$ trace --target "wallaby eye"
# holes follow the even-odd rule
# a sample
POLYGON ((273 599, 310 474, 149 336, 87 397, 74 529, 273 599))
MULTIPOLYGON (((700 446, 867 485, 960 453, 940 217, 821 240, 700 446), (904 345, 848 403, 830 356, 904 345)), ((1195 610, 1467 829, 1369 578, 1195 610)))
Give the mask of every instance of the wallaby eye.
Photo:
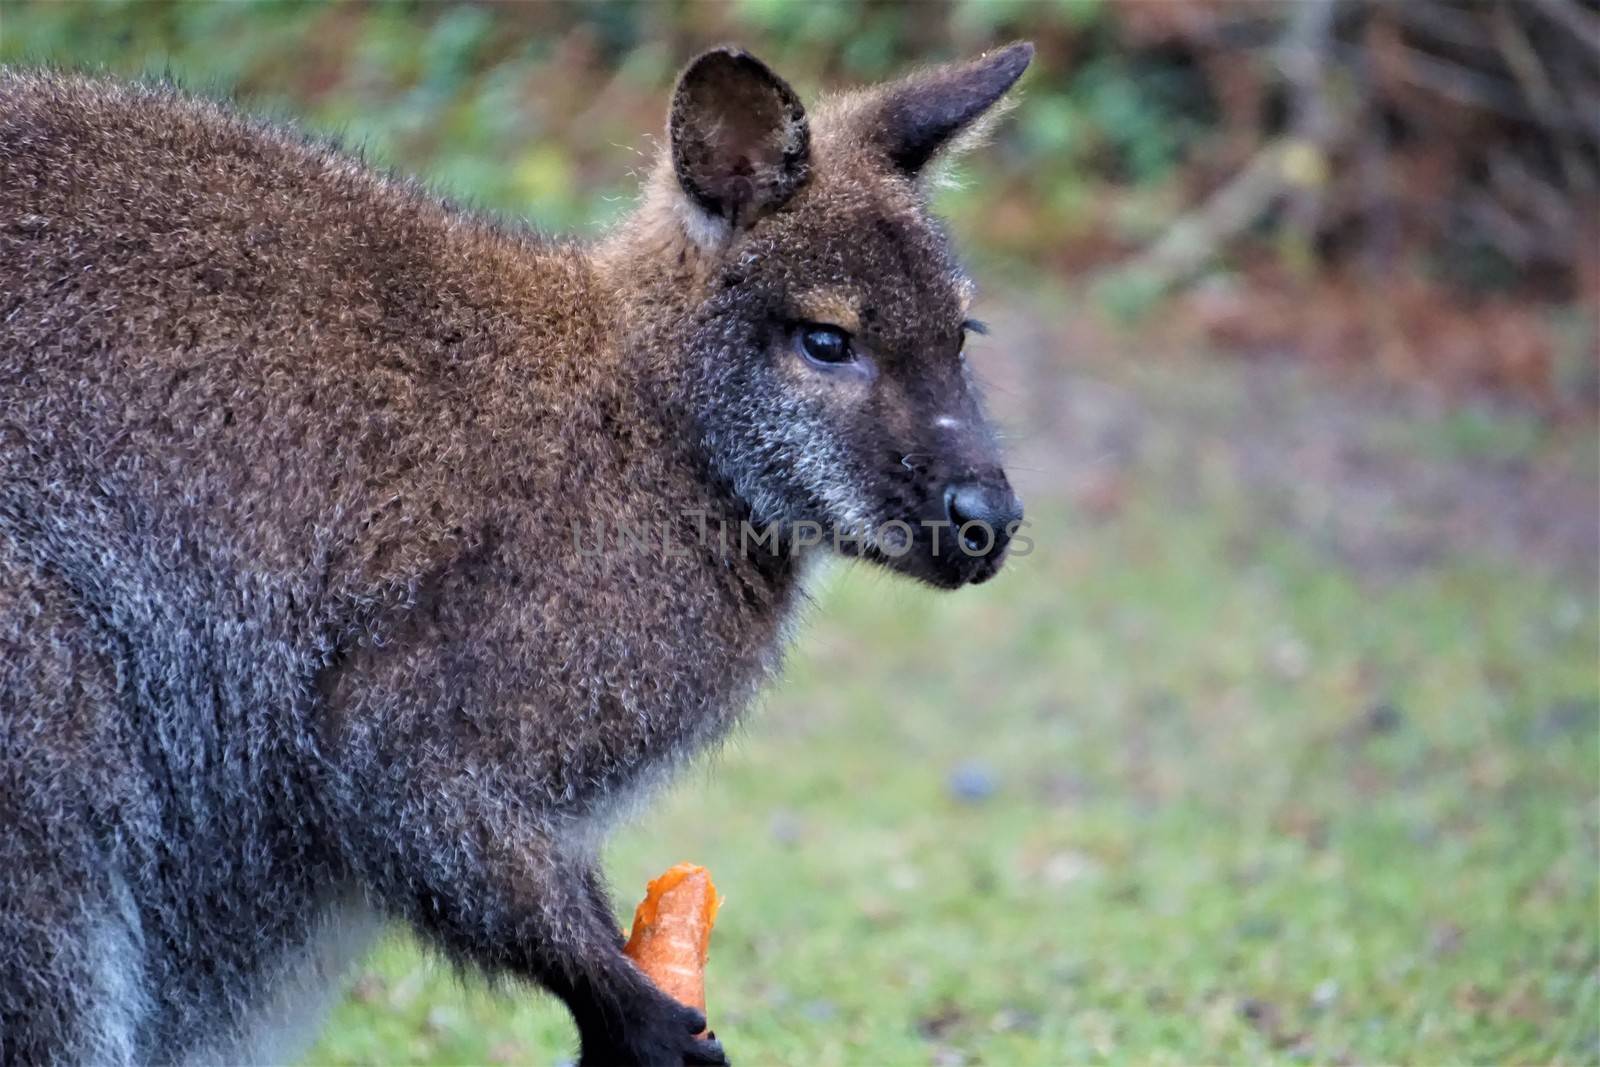
POLYGON ((854 361, 855 355, 849 334, 838 327, 818 324, 809 324, 801 327, 798 337, 800 348, 805 357, 813 362, 828 365, 844 364, 854 361))

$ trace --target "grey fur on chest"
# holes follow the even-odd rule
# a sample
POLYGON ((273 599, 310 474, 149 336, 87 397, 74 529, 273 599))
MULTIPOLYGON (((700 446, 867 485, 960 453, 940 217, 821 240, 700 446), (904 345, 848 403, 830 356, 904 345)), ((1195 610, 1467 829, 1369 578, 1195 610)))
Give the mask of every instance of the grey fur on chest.
POLYGON ((351 969, 369 952, 384 929, 384 920, 354 894, 322 906, 305 939, 282 947, 248 991, 246 1004, 236 1024, 213 1042, 187 1052, 180 1062, 197 1067, 219 1064, 280 1064, 296 1061, 311 1044, 325 1016, 342 993, 351 969))

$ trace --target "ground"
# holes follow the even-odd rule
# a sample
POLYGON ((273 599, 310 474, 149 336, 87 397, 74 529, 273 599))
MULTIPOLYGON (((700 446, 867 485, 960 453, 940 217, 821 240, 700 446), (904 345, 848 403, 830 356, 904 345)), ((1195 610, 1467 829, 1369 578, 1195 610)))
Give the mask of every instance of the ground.
MULTIPOLYGON (((1059 294, 988 310, 994 331, 973 356, 1012 435, 1015 476, 1031 510, 1033 546, 988 587, 942 596, 860 568, 838 568, 824 583, 784 678, 722 755, 689 777, 613 844, 609 867, 626 909, 651 875, 684 858, 710 866, 725 897, 709 972, 710 1018, 739 1064, 1052 1064, 1106 1062, 1600 1062, 1600 622, 1597 618, 1600 460, 1592 424, 1554 426, 1486 402, 1450 403, 1281 364, 1146 350, 1059 294)), ((575 1039, 560 1008, 523 989, 495 992, 456 977, 397 938, 360 970, 310 1063, 567 1062, 575 1039)))

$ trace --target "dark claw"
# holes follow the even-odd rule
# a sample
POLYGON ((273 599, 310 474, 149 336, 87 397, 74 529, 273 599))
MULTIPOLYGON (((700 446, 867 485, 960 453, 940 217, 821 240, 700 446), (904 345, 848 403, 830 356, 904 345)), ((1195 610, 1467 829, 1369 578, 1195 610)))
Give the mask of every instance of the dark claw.
POLYGON ((685 1054, 685 1063, 695 1065, 711 1065, 711 1067, 725 1067, 729 1063, 722 1045, 713 1035, 708 1033, 707 1038, 696 1038, 685 1054))

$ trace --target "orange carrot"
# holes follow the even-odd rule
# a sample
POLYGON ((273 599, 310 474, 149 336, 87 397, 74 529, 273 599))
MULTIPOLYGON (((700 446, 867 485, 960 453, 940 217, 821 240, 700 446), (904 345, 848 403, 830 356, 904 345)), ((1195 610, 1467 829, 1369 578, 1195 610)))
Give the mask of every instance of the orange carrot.
POLYGON ((666 993, 683 1004, 705 1011, 704 971, 712 928, 721 903, 708 872, 703 867, 682 862, 648 883, 646 896, 637 907, 625 953, 666 993))

